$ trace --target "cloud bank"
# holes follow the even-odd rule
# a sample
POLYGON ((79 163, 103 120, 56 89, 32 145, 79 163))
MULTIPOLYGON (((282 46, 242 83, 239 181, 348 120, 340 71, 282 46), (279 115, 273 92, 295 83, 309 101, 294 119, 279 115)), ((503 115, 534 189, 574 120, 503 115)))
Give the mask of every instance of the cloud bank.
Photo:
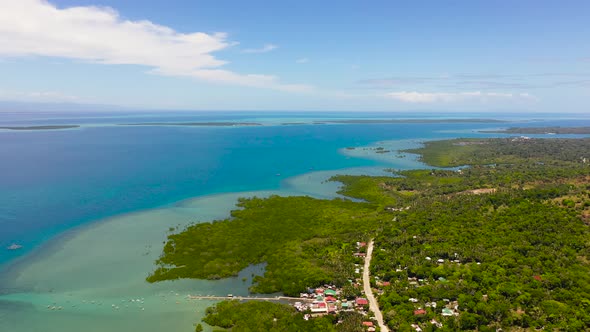
POLYGON ((46 1, 40 0, 0 0, 0 57, 44 56, 65 58, 110 65, 140 65, 150 67, 154 73, 173 76, 186 76, 209 81, 287 91, 300 91, 309 90, 307 85, 282 84, 276 76, 255 74, 245 75, 220 68, 227 63, 215 57, 212 53, 228 48, 233 44, 227 40, 227 35, 223 33, 210 34, 201 32, 181 33, 170 28, 147 21, 133 21, 122 19, 114 9, 90 6, 84 7, 73 7, 61 9, 46 1))
POLYGON ((481 101, 483 102, 491 100, 504 99, 533 99, 533 97, 527 93, 521 93, 517 94, 509 93, 483 92, 479 91, 469 92, 431 92, 427 93, 412 91, 402 91, 400 92, 392 92, 385 94, 385 97, 407 103, 432 103, 443 102, 447 103, 467 101, 481 101))

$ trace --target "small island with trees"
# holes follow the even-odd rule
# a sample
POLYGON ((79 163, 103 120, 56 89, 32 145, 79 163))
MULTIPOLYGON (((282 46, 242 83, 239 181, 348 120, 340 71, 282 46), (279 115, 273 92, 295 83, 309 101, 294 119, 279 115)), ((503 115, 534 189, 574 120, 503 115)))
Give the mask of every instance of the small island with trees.
POLYGON ((119 124, 122 126, 186 126, 188 127, 195 126, 224 127, 243 126, 260 126, 263 124, 251 122, 146 122, 144 123, 137 123, 119 124))
POLYGON ((5 130, 20 130, 24 131, 29 130, 57 130, 70 129, 77 128, 81 127, 78 125, 40 125, 38 126, 0 126, 0 130, 4 129, 5 130))
POLYGON ((551 127, 513 127, 502 130, 495 130, 479 131, 485 133, 495 133, 518 134, 561 134, 559 135, 568 134, 590 134, 590 127, 566 127, 555 126, 551 127))
POLYGON ((361 271, 367 252, 361 244, 370 241, 374 246, 369 271, 371 293, 375 295, 386 329, 398 331, 522 331, 545 330, 588 331, 590 325, 590 139, 534 139, 517 137, 488 139, 459 139, 426 142, 423 148, 404 151, 419 154, 424 162, 439 169, 392 171, 391 176, 335 176, 331 180, 343 183, 341 194, 352 199, 319 199, 308 197, 278 197, 241 199, 229 219, 194 224, 179 233, 170 235, 154 272, 146 279, 150 282, 182 278, 218 279, 233 276, 251 264, 267 263, 264 274, 254 278, 250 293, 279 293, 298 298, 317 296, 329 289, 334 291, 334 310, 315 315, 311 307, 258 301, 226 300, 208 309, 204 323, 233 331, 263 330, 274 331, 378 331, 376 314, 362 304, 352 311, 349 305, 366 296, 361 271))

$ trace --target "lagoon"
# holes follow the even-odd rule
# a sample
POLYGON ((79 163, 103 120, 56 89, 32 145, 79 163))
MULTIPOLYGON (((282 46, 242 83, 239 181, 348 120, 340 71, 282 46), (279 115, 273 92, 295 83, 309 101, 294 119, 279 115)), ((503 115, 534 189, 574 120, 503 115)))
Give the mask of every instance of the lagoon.
MULTIPOLYGON (((199 322, 210 301, 188 300, 186 295, 246 295, 251 273, 261 273, 261 267, 253 267, 237 277, 218 281, 186 280, 149 284, 145 280, 161 250, 163 242, 171 227, 181 228, 192 222, 207 221, 226 217, 239 196, 308 195, 324 198, 333 197, 339 185, 325 182, 333 174, 382 174, 384 168, 410 169, 422 166, 410 155, 399 157, 396 153, 378 154, 372 149, 380 146, 393 151, 415 145, 424 140, 462 136, 481 137, 486 135, 473 130, 496 127, 499 123, 356 123, 318 126, 311 124, 284 127, 279 124, 292 121, 329 120, 328 115, 304 117, 288 114, 268 115, 252 114, 205 114, 180 115, 126 114, 95 114, 92 118, 67 114, 45 114, 43 118, 13 115, 9 120, 0 120, 0 126, 35 126, 64 122, 80 124, 80 129, 60 131, 0 131, 0 249, 16 243, 24 247, 18 250, 0 250, 0 260, 3 264, 0 280, 0 329, 10 331, 94 331, 161 330, 190 331, 193 323, 199 322), (192 121, 261 122, 265 125, 253 127, 117 126, 121 123, 142 122, 147 118, 154 122, 192 121)), ((590 122, 549 119, 542 123, 565 126, 590 122)), ((513 121, 510 125, 527 126, 529 122, 513 121)))

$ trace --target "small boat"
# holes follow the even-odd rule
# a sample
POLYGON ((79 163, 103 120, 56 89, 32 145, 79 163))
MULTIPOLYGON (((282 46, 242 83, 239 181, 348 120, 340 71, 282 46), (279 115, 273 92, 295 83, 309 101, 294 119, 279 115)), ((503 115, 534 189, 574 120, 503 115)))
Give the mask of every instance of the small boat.
POLYGON ((17 244, 14 243, 6 248, 9 250, 17 250, 22 248, 24 246, 17 244))

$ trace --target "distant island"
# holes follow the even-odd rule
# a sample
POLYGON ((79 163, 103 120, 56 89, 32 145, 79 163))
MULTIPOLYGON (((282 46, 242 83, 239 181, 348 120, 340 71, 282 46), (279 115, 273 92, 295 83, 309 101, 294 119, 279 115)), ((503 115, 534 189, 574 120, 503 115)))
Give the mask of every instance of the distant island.
POLYGON ((485 133, 497 133, 520 134, 590 134, 590 127, 564 127, 555 126, 551 127, 513 127, 501 130, 497 130, 479 131, 485 133))
POLYGON ((181 122, 177 123, 157 122, 151 123, 140 123, 120 124, 118 125, 127 126, 217 126, 221 127, 226 126, 260 126, 263 125, 259 123, 245 122, 185 122, 187 123, 181 122))
POLYGON ((54 130, 67 129, 78 128, 81 126, 77 125, 42 125, 38 126, 4 126, 0 127, 0 129, 11 130, 54 130))
POLYGON ((345 120, 328 120, 324 121, 314 122, 314 124, 325 124, 329 123, 334 124, 390 124, 401 123, 399 124, 408 123, 422 124, 435 123, 504 123, 508 121, 493 119, 347 119, 345 120))

